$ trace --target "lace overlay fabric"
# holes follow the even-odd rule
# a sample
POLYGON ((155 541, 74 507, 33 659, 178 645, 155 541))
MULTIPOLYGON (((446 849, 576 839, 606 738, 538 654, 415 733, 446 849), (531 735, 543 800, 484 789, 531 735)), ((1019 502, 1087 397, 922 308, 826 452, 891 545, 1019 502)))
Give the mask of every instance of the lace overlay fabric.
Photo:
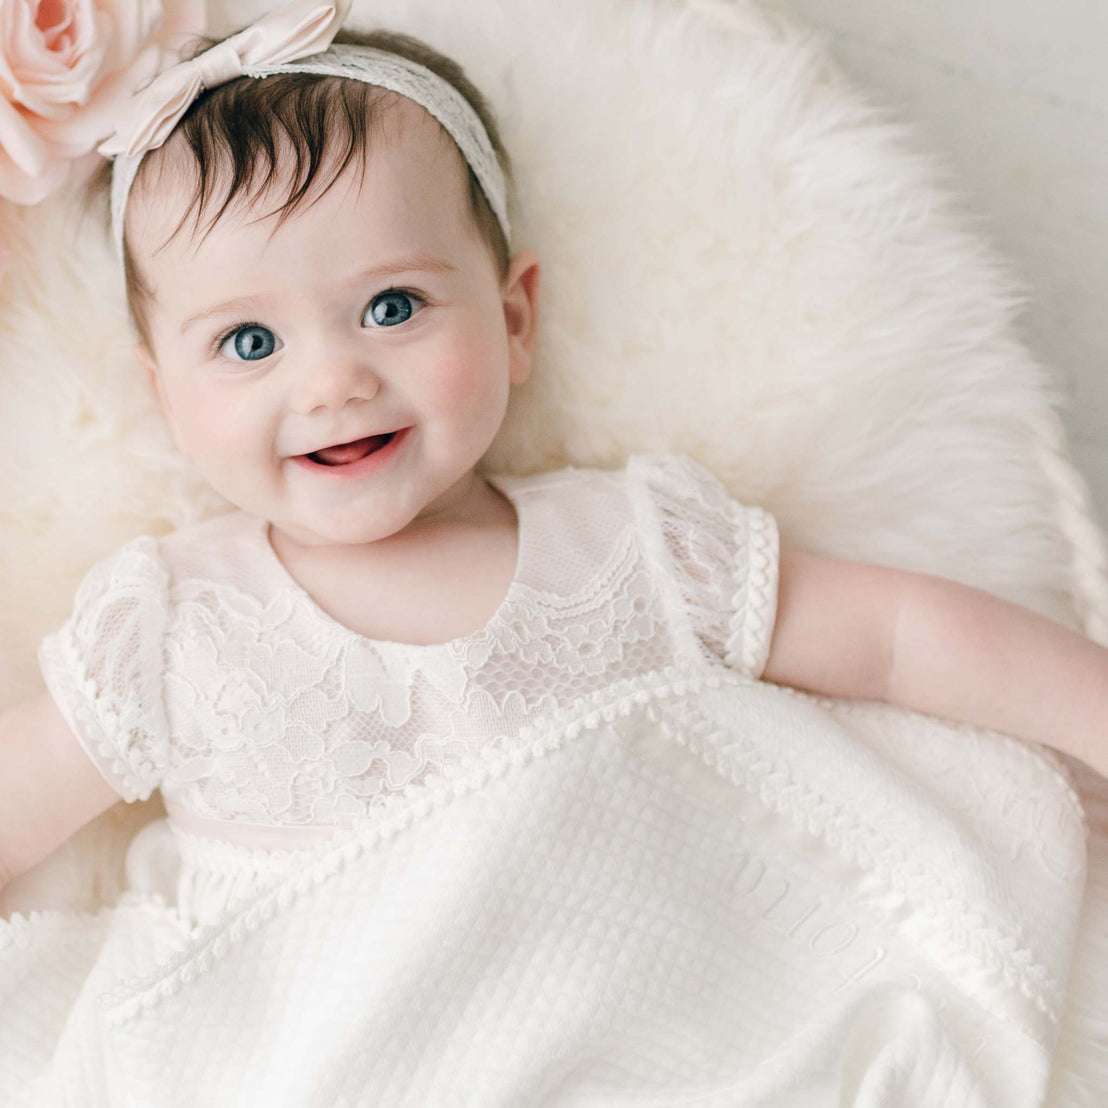
POLYGON ((76 593, 72 616, 61 629, 45 637, 39 647, 39 662, 48 689, 79 741, 127 802, 148 799, 169 759, 169 737, 162 697, 162 650, 170 611, 168 572, 158 553, 158 540, 142 535, 90 569, 76 593))
POLYGON ((646 549, 658 560, 657 576, 677 589, 670 615, 677 626, 685 626, 697 639, 705 653, 750 676, 761 676, 767 661, 776 612, 779 535, 774 517, 759 507, 747 507, 734 500, 721 483, 705 469, 686 458, 674 456, 656 459, 647 480, 633 489, 643 503, 642 513, 656 516, 642 527, 646 549), (659 549, 658 536, 664 545, 664 556, 659 549))
POLYGON ((172 821, 193 821, 195 833, 250 845, 241 860, 256 868, 251 851, 269 846, 285 850, 317 842, 322 829, 346 828, 379 815, 392 796, 448 781, 476 758, 512 746, 524 730, 616 687, 669 671, 695 673, 725 665, 757 678, 765 664, 776 603, 777 531, 768 513, 738 504, 702 466, 678 455, 638 455, 621 471, 570 469, 528 478, 489 477, 518 511, 520 550, 516 576, 499 608, 483 629, 443 644, 415 645, 367 639, 327 616, 288 573, 272 550, 265 521, 238 511, 165 536, 136 539, 88 572, 67 625, 43 640, 39 658, 51 692, 90 757, 126 800, 144 798, 160 786, 172 821))

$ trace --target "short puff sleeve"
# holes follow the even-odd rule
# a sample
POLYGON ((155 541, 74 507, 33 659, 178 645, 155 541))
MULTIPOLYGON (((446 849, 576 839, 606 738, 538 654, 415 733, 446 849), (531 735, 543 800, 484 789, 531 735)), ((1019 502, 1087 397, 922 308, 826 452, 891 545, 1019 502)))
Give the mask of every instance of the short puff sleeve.
POLYGON ((168 572, 160 554, 157 538, 140 535, 94 565, 87 573, 77 591, 71 615, 62 627, 44 637, 38 649, 38 660, 48 691, 83 748, 106 780, 128 802, 147 799, 162 780, 168 764, 169 741, 163 698, 163 642, 169 619, 168 572))
POLYGON ((776 616, 780 546, 776 519, 761 507, 741 505, 709 470, 693 459, 679 454, 644 454, 632 456, 627 467, 633 495, 641 500, 636 514, 648 516, 652 542, 651 558, 667 577, 676 610, 674 617, 694 646, 748 676, 759 679, 767 663, 776 616))

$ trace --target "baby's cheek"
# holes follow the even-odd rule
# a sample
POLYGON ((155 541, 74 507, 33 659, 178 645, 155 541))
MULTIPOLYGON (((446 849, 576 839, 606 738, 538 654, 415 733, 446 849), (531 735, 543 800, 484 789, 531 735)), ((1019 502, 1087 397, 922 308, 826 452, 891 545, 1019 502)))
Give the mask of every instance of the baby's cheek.
POLYGON ((436 406, 445 411, 455 411, 461 409, 478 408, 487 404, 498 395, 497 379, 490 352, 482 350, 472 350, 463 355, 445 356, 438 361, 434 381, 433 389, 436 406))
POLYGON ((441 409, 450 410, 465 406, 473 400, 474 393, 482 384, 480 376, 471 362, 454 357, 444 357, 437 364, 433 388, 436 405, 441 409))
POLYGON ((181 388, 172 399, 173 419, 177 426, 181 449, 187 454, 199 457, 220 454, 237 446, 241 450, 245 443, 242 418, 235 405, 224 398, 222 402, 208 390, 181 388))

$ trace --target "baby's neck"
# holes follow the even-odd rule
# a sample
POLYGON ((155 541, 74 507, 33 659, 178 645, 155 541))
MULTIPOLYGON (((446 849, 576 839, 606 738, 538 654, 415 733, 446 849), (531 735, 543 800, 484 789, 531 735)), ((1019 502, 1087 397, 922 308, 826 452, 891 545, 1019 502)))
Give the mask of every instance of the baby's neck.
POLYGON ((519 548, 518 522, 513 504, 481 477, 475 477, 470 495, 414 521, 399 532, 373 543, 308 546, 296 543, 274 527, 270 529, 270 542, 289 574, 327 615, 365 638, 419 644, 446 642, 469 634, 483 627, 502 603, 514 578, 519 548))

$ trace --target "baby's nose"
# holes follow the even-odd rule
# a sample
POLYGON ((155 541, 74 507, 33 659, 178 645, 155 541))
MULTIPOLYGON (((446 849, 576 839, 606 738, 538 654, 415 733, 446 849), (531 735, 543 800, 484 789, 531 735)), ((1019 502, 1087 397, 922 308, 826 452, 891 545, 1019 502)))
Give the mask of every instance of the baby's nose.
POLYGON ((300 414, 309 415, 320 409, 338 409, 350 402, 367 401, 375 397, 380 388, 380 378, 373 368, 367 364, 363 352, 359 354, 333 350, 324 351, 305 368, 296 381, 291 406, 300 414))

